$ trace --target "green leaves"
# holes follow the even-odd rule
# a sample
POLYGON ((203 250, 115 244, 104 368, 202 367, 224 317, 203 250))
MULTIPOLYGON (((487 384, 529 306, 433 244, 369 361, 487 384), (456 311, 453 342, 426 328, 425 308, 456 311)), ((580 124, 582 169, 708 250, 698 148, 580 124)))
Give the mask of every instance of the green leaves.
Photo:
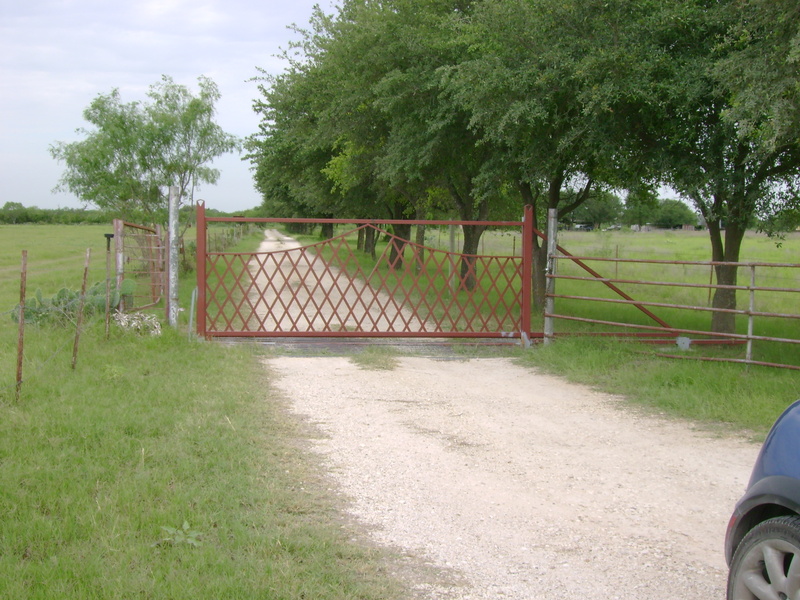
POLYGON ((57 189, 73 193, 86 202, 130 220, 140 219, 156 222, 165 220, 167 199, 166 188, 171 185, 179 186, 181 202, 191 203, 193 189, 203 183, 216 183, 219 171, 207 166, 216 156, 239 149, 240 143, 236 137, 226 133, 214 122, 215 104, 221 96, 215 83, 206 77, 199 77, 199 95, 195 96, 184 86, 176 84, 170 77, 163 76, 161 81, 150 88, 147 102, 123 103, 118 90, 99 95, 84 112, 84 119, 95 128, 91 130, 79 129, 86 139, 70 143, 57 142, 50 146, 51 156, 67 166, 57 189))
POLYGON ((194 547, 202 545, 201 537, 203 533, 191 529, 188 522, 185 520, 180 528, 175 528, 164 526, 160 528, 168 535, 152 545, 155 547, 167 545, 173 546, 186 545, 194 547))
MULTIPOLYGON (((84 316, 89 317, 104 314, 106 305, 106 282, 96 282, 86 292, 85 297, 81 297, 80 291, 67 288, 60 289, 51 298, 46 298, 41 289, 37 289, 33 297, 26 300, 24 313, 25 321, 29 323, 64 326, 75 322, 82 303, 84 316)), ((109 307, 112 311, 120 304, 121 294, 132 294, 135 283, 131 280, 124 280, 118 292, 115 282, 110 284, 109 307)), ((11 315, 15 322, 19 321, 21 306, 17 305, 11 315)))

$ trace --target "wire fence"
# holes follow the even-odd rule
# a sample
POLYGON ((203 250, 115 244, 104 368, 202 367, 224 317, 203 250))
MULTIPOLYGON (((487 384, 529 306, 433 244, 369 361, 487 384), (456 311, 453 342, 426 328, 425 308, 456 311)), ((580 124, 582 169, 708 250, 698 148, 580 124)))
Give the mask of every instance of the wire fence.
MULTIPOLYGON (((8 355, 14 367, 13 383, 8 383, 5 374, 0 380, 0 394, 13 393, 18 400, 23 383, 40 374, 45 374, 54 361, 61 359, 69 360, 74 370, 80 353, 82 335, 103 316, 105 320, 105 334, 107 338, 111 324, 140 333, 159 333, 161 325, 155 315, 141 314, 142 309, 158 307, 164 300, 166 248, 160 228, 151 228, 115 220, 113 233, 105 233, 95 245, 81 254, 70 251, 59 257, 42 259, 34 253, 23 250, 21 265, 0 267, 0 280, 8 291, 12 285, 19 291, 19 297, 3 294, 4 301, 17 306, 0 309, 0 319, 5 321, 4 336, 16 338, 16 348, 8 355), (54 336, 44 332, 57 329, 58 334, 54 336), (7 328, 14 324, 13 333, 7 328)), ((223 249, 237 243, 255 227, 248 225, 220 229, 214 232, 215 247, 223 249)))

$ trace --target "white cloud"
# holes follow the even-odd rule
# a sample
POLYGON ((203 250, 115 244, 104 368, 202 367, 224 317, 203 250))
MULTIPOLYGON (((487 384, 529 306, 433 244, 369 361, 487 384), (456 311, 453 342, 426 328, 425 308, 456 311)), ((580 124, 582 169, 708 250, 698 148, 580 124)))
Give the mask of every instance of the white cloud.
MULTIPOLYGON (((166 74, 195 90, 197 77, 206 74, 218 84, 222 97, 218 107, 218 121, 226 130, 241 136, 255 132, 258 122, 250 106, 257 95, 257 84, 249 82, 260 66, 275 74, 284 66, 275 56, 296 36, 286 27, 293 23, 304 26, 311 16, 314 0, 227 0, 130 0, 126 3, 103 0, 0 0, 0 139, 0 205, 9 200, 42 207, 80 205, 75 197, 50 194, 62 170, 47 152, 51 142, 78 139, 74 130, 85 125, 81 114, 94 97, 118 87, 124 101, 143 99, 148 87, 166 74)), ((234 211, 259 204, 247 164, 230 155, 217 161, 222 173, 219 186, 207 186, 201 191, 211 207, 234 211)), ((331 4, 320 2, 328 11, 331 4)))

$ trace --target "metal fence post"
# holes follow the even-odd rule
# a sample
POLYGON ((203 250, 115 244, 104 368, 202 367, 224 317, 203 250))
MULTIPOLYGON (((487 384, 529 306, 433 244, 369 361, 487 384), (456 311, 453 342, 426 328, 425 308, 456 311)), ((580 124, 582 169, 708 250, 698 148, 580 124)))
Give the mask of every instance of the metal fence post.
POLYGON ((197 335, 202 338, 206 337, 206 253, 206 231, 207 227, 205 213, 205 206, 204 202, 200 201, 196 204, 196 263, 197 285, 197 335))
POLYGON ((521 293, 521 332, 520 332, 523 347, 530 347, 532 298, 533 262, 533 243, 534 229, 533 222, 534 214, 532 205, 526 205, 524 209, 522 233, 522 262, 521 293))
POLYGON ((752 360, 752 349, 754 326, 755 298, 756 272, 756 265, 750 265, 751 277, 749 293, 748 327, 747 330, 746 355, 746 362, 749 364, 752 360))
POLYGON ((544 331, 544 344, 548 345, 554 337, 554 310, 555 277, 557 266, 556 254, 557 250, 557 226, 558 222, 557 209, 548 209, 547 257, 547 260, 545 302, 544 331))
MULTIPOLYGON (((118 218, 113 221, 114 230, 115 256, 115 278, 116 288, 121 300, 122 284, 124 273, 124 222, 118 218)), ((124 303, 120 302, 121 309, 124 310, 124 303)))
POLYGON ((114 234, 105 233, 104 235, 106 240, 106 286, 105 309, 105 339, 109 339, 110 327, 110 312, 111 286, 110 267, 111 245, 111 241, 114 237, 114 234))

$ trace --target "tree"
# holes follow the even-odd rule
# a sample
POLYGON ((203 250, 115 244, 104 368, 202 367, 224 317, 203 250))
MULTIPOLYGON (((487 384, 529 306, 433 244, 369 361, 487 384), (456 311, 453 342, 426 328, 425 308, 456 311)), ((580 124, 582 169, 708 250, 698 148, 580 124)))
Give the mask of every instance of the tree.
POLYGON ((574 210, 571 215, 573 222, 592 224, 594 228, 599 228, 603 225, 613 224, 617 222, 621 215, 623 206, 621 200, 614 194, 605 190, 594 190, 586 200, 586 201, 574 210))
MULTIPOLYGON (((477 193, 476 182, 490 150, 469 127, 469 116, 442 88, 438 69, 457 63, 465 47, 452 43, 449 26, 451 19, 469 9, 471 2, 462 0, 432 0, 422 3, 409 0, 394 0, 379 3, 362 0, 344 1, 336 18, 327 18, 318 11, 290 59, 289 71, 261 88, 264 99, 256 107, 265 116, 257 144, 280 138, 288 142, 283 147, 297 158, 314 147, 330 154, 324 169, 301 159, 292 161, 304 172, 297 180, 316 178, 321 172, 329 177, 326 193, 336 188, 347 213, 374 217, 376 208, 393 218, 424 214, 433 189, 444 190, 463 221, 487 220, 491 197, 477 193), (372 215, 356 214, 372 208, 372 215)), ((483 226, 465 226, 461 270, 465 288, 475 285, 474 260, 483 226)), ((395 248, 391 263, 401 255, 401 248, 395 248)), ((411 231, 407 232, 394 231, 402 238, 411 231)), ((254 154, 257 163, 264 155, 254 154)))
POLYGON ((56 190, 72 192, 83 201, 126 218, 144 218, 152 221, 162 220, 167 203, 166 187, 177 185, 180 191, 179 204, 193 203, 193 189, 204 183, 215 184, 219 177, 219 171, 207 165, 215 158, 240 147, 236 137, 223 131, 214 121, 215 103, 221 98, 216 83, 205 77, 198 78, 199 93, 196 97, 184 86, 177 84, 169 77, 163 76, 161 81, 149 87, 148 102, 122 102, 118 89, 97 96, 83 113, 84 119, 95 127, 91 130, 81 128, 76 131, 86 138, 72 143, 57 142, 50 146, 51 156, 67 166, 56 190))
POLYGON ((684 202, 674 199, 666 199, 660 201, 652 222, 657 227, 667 229, 676 229, 688 225, 695 226, 698 221, 697 214, 690 209, 684 202))
POLYGON ((727 82, 715 74, 714 64, 729 64, 725 41, 736 24, 736 1, 683 0, 663 4, 662 9, 653 13, 653 34, 641 43, 649 46, 658 66, 640 85, 656 100, 650 104, 652 123, 664 141, 656 148, 657 160, 665 179, 675 190, 693 203, 707 224, 718 285, 713 298, 713 307, 712 328, 714 332, 729 333, 735 331, 735 314, 729 311, 736 307, 737 268, 743 237, 755 217, 796 205, 800 180, 800 146, 796 137, 776 137, 766 146, 752 131, 726 116, 732 108, 735 95, 727 82))
POLYGON ((625 225, 637 225, 640 229, 646 224, 652 222, 654 218, 659 205, 658 196, 652 185, 639 185, 631 188, 628 192, 625 202, 625 208, 622 216, 622 220, 625 225))
MULTIPOLYGON (((523 203, 534 205, 537 229, 549 209, 556 209, 561 220, 572 220, 571 213, 589 199, 598 186, 621 187, 638 176, 638 162, 632 159, 627 138, 636 134, 638 107, 629 103, 638 82, 641 61, 631 53, 638 47, 628 41, 638 35, 633 25, 647 10, 647 2, 581 0, 487 0, 477 4, 470 19, 464 21, 460 29, 471 55, 444 74, 451 93, 469 114, 469 123, 484 145, 491 147, 495 157, 483 169, 514 184, 523 203)), ((534 300, 538 308, 543 308, 545 295, 547 245, 534 238, 534 300)))
POLYGON ((765 148, 774 148, 786 142, 800 138, 800 38, 800 5, 794 0, 741 0, 733 4, 734 23, 728 32, 726 48, 729 52, 715 64, 715 74, 730 91, 730 105, 726 110, 726 118, 739 126, 741 133, 759 140, 765 148))

